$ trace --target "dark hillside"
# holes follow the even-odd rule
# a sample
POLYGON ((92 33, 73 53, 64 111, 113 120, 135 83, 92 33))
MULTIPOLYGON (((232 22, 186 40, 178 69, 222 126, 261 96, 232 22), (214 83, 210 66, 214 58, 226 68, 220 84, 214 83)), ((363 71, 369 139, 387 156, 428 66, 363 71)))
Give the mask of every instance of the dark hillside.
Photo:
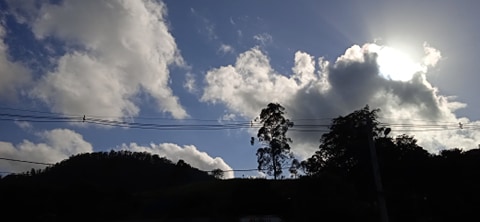
POLYGON ((3 216, 9 218, 28 219, 55 218, 68 218, 72 216, 83 218, 94 218, 124 219, 136 214, 138 206, 133 194, 150 190, 160 190, 200 181, 216 180, 211 176, 181 161, 174 165, 170 160, 146 153, 138 153, 121 151, 117 152, 107 152, 87 153, 74 156, 53 166, 40 171, 33 171, 19 175, 10 175, 0 179, 0 197, 2 201, 3 216), (28 214, 23 213, 28 208, 28 214))

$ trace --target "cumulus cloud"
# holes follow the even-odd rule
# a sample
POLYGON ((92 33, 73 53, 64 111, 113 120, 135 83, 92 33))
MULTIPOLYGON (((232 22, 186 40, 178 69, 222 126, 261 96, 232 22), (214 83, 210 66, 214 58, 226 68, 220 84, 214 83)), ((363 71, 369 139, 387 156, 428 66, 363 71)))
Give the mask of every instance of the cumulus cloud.
POLYGON ((244 53, 240 54, 235 65, 229 65, 208 71, 205 78, 207 85, 201 98, 202 101, 209 101, 214 103, 219 102, 224 103, 232 110, 249 117, 255 116, 259 109, 258 108, 266 105, 264 101, 278 101, 282 95, 288 95, 295 91, 291 87, 295 82, 294 80, 284 76, 275 74, 269 64, 268 58, 258 48, 254 48, 244 53), (282 88, 285 93, 281 92, 282 88))
POLYGON ((137 152, 146 152, 163 156, 172 161, 176 162, 181 159, 192 166, 201 170, 208 171, 215 169, 220 169, 228 172, 224 172, 224 178, 233 178, 234 174, 231 167, 227 164, 226 164, 222 158, 218 157, 213 158, 206 153, 198 150, 195 146, 191 145, 186 145, 182 147, 176 144, 169 143, 153 144, 153 143, 148 146, 141 146, 134 143, 130 143, 129 145, 123 144, 118 148, 122 150, 127 150, 137 152))
MULTIPOLYGON (((27 140, 15 145, 9 142, 0 141, 0 156, 6 158, 24 160, 45 163, 55 163, 65 159, 73 155, 81 153, 92 152, 93 150, 91 144, 85 141, 81 135, 73 131, 66 129, 53 129, 55 130, 45 131, 37 134, 43 142, 39 143, 34 143, 27 140)), ((4 171, 17 173, 26 171, 32 168, 40 169, 46 167, 43 165, 37 165, 25 163, 6 161, 0 161, 0 169, 4 171)))
POLYGON ((169 86, 169 65, 185 66, 183 60, 165 21, 166 13, 166 8, 163 3, 151 0, 137 1, 102 1, 88 0, 82 1, 66 0, 58 4, 51 4, 44 2, 38 9, 28 11, 33 18, 27 21, 37 39, 41 41, 46 38, 55 38, 66 44, 66 53, 57 59, 55 68, 44 75, 35 86, 30 95, 47 103, 55 112, 125 117, 138 115, 139 111, 135 98, 140 92, 145 92, 154 98, 160 111, 169 113, 176 118, 184 118, 189 116, 169 86))
POLYGON ((13 62, 8 53, 8 46, 4 43, 4 39, 6 34, 6 30, 5 30, 3 25, 3 21, 0 21, 0 99, 8 100, 15 99, 17 95, 18 90, 27 84, 31 81, 31 72, 22 64, 14 61, 13 62))
MULTIPOLYGON (((251 49, 239 55, 235 64, 209 70, 205 78, 206 85, 201 100, 207 102, 224 104, 233 113, 237 113, 247 119, 253 119, 258 115, 261 109, 271 102, 278 102, 286 107, 288 117, 292 119, 317 119, 309 120, 308 124, 329 124, 323 118, 333 118, 341 115, 345 115, 368 104, 373 108, 380 108, 383 122, 419 124, 418 120, 428 121, 436 123, 448 122, 452 124, 450 130, 428 131, 419 131, 408 129, 398 129, 398 133, 409 133, 417 137, 421 145, 431 151, 437 151, 444 148, 459 147, 467 149, 474 148, 480 139, 480 134, 475 131, 463 132, 455 128, 459 121, 470 124, 474 124, 465 118, 457 118, 454 111, 466 105, 455 101, 452 97, 440 95, 439 90, 428 82, 426 74, 427 69, 421 69, 407 81, 397 81, 383 77, 379 72, 378 53, 379 46, 374 44, 366 44, 362 46, 354 45, 348 49, 332 63, 319 57, 317 66, 313 56, 303 52, 295 53, 293 72, 288 75, 279 73, 272 69, 269 58, 257 47, 251 49)), ((308 133, 292 131, 291 135, 294 141, 292 150, 302 157, 310 155, 318 146, 320 133, 308 133)), ((425 44, 425 54, 424 65, 433 66, 441 57, 439 51, 425 44)))

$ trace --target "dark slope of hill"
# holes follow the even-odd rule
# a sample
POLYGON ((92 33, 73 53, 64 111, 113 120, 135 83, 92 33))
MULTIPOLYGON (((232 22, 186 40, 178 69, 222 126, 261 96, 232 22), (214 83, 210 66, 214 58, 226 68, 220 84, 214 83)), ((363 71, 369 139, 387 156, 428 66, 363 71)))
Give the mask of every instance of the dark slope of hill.
POLYGON ((85 218, 92 218, 125 219, 135 215, 139 206, 134 196, 135 192, 144 192, 150 190, 159 190, 179 186, 194 182, 216 180, 207 173, 194 168, 182 161, 174 165, 170 160, 146 153, 138 153, 122 151, 116 152, 107 152, 87 153, 74 156, 53 166, 40 171, 32 171, 26 174, 6 176, 0 180, 0 195, 3 217, 26 219, 57 218, 68 218, 72 217, 85 218))

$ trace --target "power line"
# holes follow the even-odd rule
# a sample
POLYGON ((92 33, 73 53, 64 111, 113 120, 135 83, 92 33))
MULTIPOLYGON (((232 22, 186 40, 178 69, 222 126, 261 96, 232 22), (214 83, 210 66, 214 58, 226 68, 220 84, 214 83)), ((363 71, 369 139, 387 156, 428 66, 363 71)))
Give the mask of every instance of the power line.
MULTIPOLYGON (((25 109, 12 108, 8 107, 1 107, 0 105, 0 110, 8 110, 25 112, 36 113, 47 114, 55 116, 61 116, 73 118, 80 118, 84 115, 95 118, 108 119, 122 119, 126 117, 124 116, 110 116, 102 115, 80 114, 69 114, 53 112, 41 111, 25 109)), ((174 118, 164 117, 160 117, 156 115, 151 115, 153 116, 140 116, 130 117, 135 119, 156 120, 163 120, 184 121, 216 122, 221 121, 218 119, 204 119, 190 118, 179 120, 174 118)), ((230 122, 238 122, 249 123, 249 121, 248 121, 227 120, 230 122)))
MULTIPOLYGON (((72 118, 80 118, 84 115, 95 118, 102 119, 122 119, 126 116, 114 116, 100 115, 78 114, 67 114, 63 113, 42 111, 26 109, 21 109, 8 107, 4 107, 0 106, 0 110, 9 110, 26 112, 46 114, 50 115, 49 117, 53 116, 51 115, 72 118)), ((181 122, 188 121, 194 121, 217 122, 222 121, 233 122, 248 123, 251 121, 233 120, 207 119, 199 119, 195 118, 181 119, 181 120, 173 118, 164 117, 160 117, 157 115, 152 115, 150 116, 140 116, 130 117, 128 118, 137 119, 164 120, 183 121, 181 122)), ((457 124, 457 122, 449 122, 433 120, 412 119, 410 118, 406 119, 398 118, 394 118, 381 116, 377 119, 405 120, 412 121, 426 122, 452 124, 457 124)), ((338 117, 321 117, 317 118, 307 118, 291 119, 291 121, 301 122, 304 121, 326 121, 326 120, 330 121, 338 117)))
POLYGON ((58 117, 47 116, 29 115, 24 115, 4 113, 0 113, 0 121, 25 121, 43 123, 63 123, 61 122, 70 123, 88 123, 92 124, 116 127, 132 128, 145 129, 155 129, 159 130, 163 129, 170 130, 217 130, 232 129, 251 128, 251 124, 247 122, 243 123, 217 124, 166 124, 152 123, 130 122, 112 120, 93 118, 86 118, 58 117))
MULTIPOLYGON (((226 121, 202 119, 189 119, 181 120, 152 116, 154 117, 135 117, 135 119, 142 119, 157 120, 152 123, 129 121, 122 121, 120 117, 109 116, 114 119, 94 118, 98 116, 72 115, 67 115, 59 113, 4 107, 0 107, 0 110, 18 111, 30 113, 31 114, 14 114, 6 112, 0 114, 0 121, 22 121, 40 123, 61 123, 90 124, 109 127, 114 127, 136 129, 168 131, 209 131, 228 130, 257 129, 261 128, 262 124, 256 121, 234 121, 230 120, 226 121), (163 123, 157 121, 177 121, 181 123, 172 124, 171 122, 163 123), (220 122, 217 124, 207 124, 204 122, 214 122, 220 122), (192 120, 201 123, 191 123, 192 120)), ((445 122, 430 120, 414 120, 418 123, 385 123, 379 122, 379 126, 389 127, 394 131, 401 133, 418 132, 431 132, 461 130, 480 130, 480 124, 445 122)), ((326 133, 330 131, 330 127, 332 123, 326 124, 319 124, 327 120, 332 120, 335 118, 305 118, 303 119, 292 119, 291 122, 298 122, 288 131, 302 133, 326 133)), ((397 118, 379 117, 379 119, 392 119, 401 120, 397 118)), ((407 119, 411 121, 414 119, 407 119)))
POLYGON ((55 165, 51 163, 47 163, 39 162, 31 161, 23 160, 15 159, 0 157, 0 160, 4 160, 16 162, 28 163, 32 164, 45 165, 50 165, 48 166, 55 165))
MULTIPOLYGON (((92 118, 88 117, 84 118, 80 116, 58 116, 36 115, 29 115, 5 113, 0 113, 0 121, 22 121, 42 123, 62 123, 93 124, 114 127, 140 129, 167 130, 224 130, 247 129, 252 128, 257 129, 261 127, 261 123, 246 122, 248 121, 241 122, 239 121, 231 123, 207 124, 203 123, 195 124, 180 123, 180 124, 130 122, 97 118, 92 118)), ((380 126, 389 127, 396 131, 411 132, 437 131, 450 130, 480 130, 480 125, 464 123, 459 125, 459 123, 443 124, 421 123, 423 124, 407 123, 379 123, 380 126)), ((288 130, 295 132, 308 132, 312 133, 319 132, 328 132, 331 124, 325 124, 312 123, 308 124, 297 124, 288 130)))

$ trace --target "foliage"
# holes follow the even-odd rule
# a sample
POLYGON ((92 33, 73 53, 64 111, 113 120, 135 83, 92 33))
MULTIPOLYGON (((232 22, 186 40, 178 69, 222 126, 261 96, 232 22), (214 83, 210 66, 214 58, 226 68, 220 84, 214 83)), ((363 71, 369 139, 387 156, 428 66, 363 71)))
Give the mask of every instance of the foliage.
POLYGON ((480 210, 480 192, 476 187, 480 185, 480 180, 478 174, 480 170, 480 149, 465 152, 460 149, 442 150, 439 155, 431 154, 417 144, 417 140, 412 136, 403 134, 393 138, 388 136, 391 130, 382 126, 377 120, 377 110, 370 110, 367 106, 344 117, 341 116, 333 120, 328 133, 322 135, 319 150, 301 164, 309 177, 323 177, 331 174, 344 178, 346 183, 350 183, 358 194, 357 199, 375 204, 377 193, 373 188, 373 173, 369 151, 369 137, 373 140, 377 155, 385 196, 390 217, 396 221, 457 221, 466 220, 480 210), (448 203, 455 203, 453 207, 448 207, 448 203))
POLYGON ((212 170, 210 173, 211 175, 217 179, 222 179, 224 176, 224 171, 220 169, 217 168, 217 169, 212 170))
POLYGON ((297 178, 298 173, 298 169, 301 168, 301 164, 297 159, 293 159, 290 167, 289 170, 290 173, 293 178, 297 178))
POLYGON ((318 174, 323 169, 339 170, 348 172, 360 165, 364 165, 369 158, 368 141, 368 131, 371 129, 374 139, 379 137, 384 134, 385 128, 380 126, 377 117, 378 109, 370 110, 368 105, 363 108, 352 113, 346 116, 341 116, 337 118, 333 119, 331 126, 329 127, 330 132, 323 134, 321 137, 319 149, 309 158, 301 163, 308 175, 318 174))
POLYGON ((290 150, 290 143, 292 142, 291 138, 286 136, 287 130, 295 124, 284 117, 284 107, 277 103, 270 103, 266 108, 262 109, 259 120, 263 125, 259 130, 257 136, 259 141, 265 145, 265 146, 258 149, 256 154, 257 156, 258 170, 266 172, 269 175, 273 175, 275 179, 282 174, 282 168, 286 165, 289 160, 293 159, 293 155, 290 150))

